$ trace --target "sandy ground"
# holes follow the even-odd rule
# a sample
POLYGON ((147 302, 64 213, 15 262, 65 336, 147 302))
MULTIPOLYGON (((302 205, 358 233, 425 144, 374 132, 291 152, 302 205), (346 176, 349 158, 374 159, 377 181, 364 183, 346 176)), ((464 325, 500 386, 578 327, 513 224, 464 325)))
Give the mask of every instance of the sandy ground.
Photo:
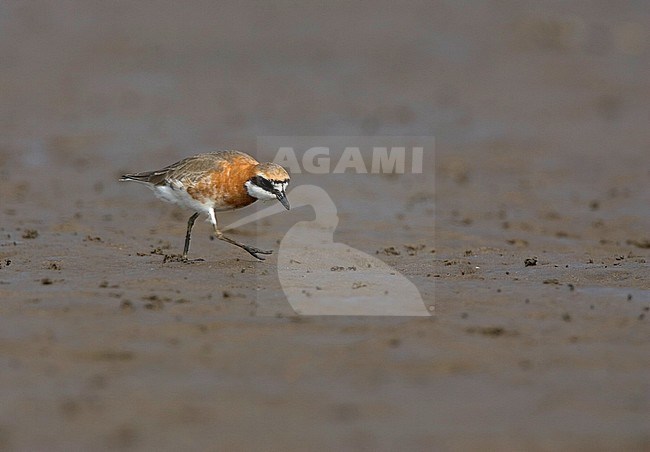
MULTIPOLYGON (((376 3, 314 7, 188 3, 168 4, 89 2, 0 2, 0 450, 468 450, 650 450, 650 268, 650 134, 649 130, 650 8, 640 2, 571 2, 542 7, 535 2, 482 2, 440 5, 376 3), (434 135, 437 152, 425 156, 425 173, 400 176, 295 174, 292 185, 315 184, 325 189, 337 206, 339 221, 334 238, 382 260, 409 278, 436 315, 419 318, 295 316, 279 284, 276 255, 260 263, 235 248, 209 239, 209 225, 197 221, 191 252, 206 261, 189 264, 163 261, 163 255, 180 252, 188 213, 156 201, 145 188, 115 181, 122 172, 155 169, 197 152, 234 147, 256 154, 256 137, 272 135, 434 135)), ((305 207, 238 229, 233 237, 273 249, 293 224, 315 218, 305 207)), ((226 214, 227 221, 252 212, 226 214)))

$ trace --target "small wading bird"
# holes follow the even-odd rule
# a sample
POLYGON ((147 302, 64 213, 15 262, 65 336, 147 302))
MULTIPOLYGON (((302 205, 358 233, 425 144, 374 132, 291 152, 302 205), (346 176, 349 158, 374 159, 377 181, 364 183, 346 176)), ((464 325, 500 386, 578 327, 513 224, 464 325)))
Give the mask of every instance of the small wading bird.
POLYGON ((214 233, 217 238, 242 248, 257 259, 264 260, 259 254, 271 254, 272 251, 263 250, 240 243, 225 236, 219 229, 215 212, 241 208, 253 203, 258 199, 263 201, 277 199, 288 211, 290 207, 285 191, 290 179, 286 170, 275 163, 260 163, 247 154, 237 151, 218 151, 189 157, 160 170, 123 175, 119 181, 133 181, 145 184, 162 200, 176 204, 195 211, 189 218, 182 259, 187 260, 192 228, 197 217, 202 213, 206 214, 214 229, 214 233))

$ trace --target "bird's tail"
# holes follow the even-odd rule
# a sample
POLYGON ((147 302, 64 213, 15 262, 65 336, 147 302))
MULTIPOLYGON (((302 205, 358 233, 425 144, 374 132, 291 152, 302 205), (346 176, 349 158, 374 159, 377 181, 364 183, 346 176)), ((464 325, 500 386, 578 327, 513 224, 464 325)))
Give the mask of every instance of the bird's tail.
POLYGON ((146 184, 150 183, 151 173, 152 172, 141 172, 143 173, 138 173, 128 174, 122 175, 119 179, 119 181, 133 181, 146 184))
POLYGON ((128 174, 123 175, 119 180, 122 181, 133 181, 149 185, 166 185, 167 181, 168 169, 166 168, 161 170, 155 171, 151 171, 128 174))

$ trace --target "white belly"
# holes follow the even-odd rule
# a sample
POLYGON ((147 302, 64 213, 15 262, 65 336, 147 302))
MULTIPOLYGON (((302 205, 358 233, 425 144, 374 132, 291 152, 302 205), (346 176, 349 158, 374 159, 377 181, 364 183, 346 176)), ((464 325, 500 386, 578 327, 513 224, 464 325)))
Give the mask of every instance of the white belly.
POLYGON ((193 198, 182 188, 177 188, 173 189, 168 186, 156 186, 152 189, 158 198, 163 200, 197 212, 200 212, 208 214, 210 209, 213 205, 212 201, 202 202, 198 201, 193 198))

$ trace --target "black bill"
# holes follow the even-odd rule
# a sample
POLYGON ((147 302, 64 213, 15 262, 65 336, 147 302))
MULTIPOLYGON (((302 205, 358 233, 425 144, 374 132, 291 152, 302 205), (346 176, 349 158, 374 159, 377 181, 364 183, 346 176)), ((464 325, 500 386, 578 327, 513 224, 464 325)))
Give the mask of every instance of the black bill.
POLYGON ((286 195, 283 190, 283 192, 278 193, 276 196, 279 202, 288 210, 290 210, 290 205, 287 199, 286 195))

